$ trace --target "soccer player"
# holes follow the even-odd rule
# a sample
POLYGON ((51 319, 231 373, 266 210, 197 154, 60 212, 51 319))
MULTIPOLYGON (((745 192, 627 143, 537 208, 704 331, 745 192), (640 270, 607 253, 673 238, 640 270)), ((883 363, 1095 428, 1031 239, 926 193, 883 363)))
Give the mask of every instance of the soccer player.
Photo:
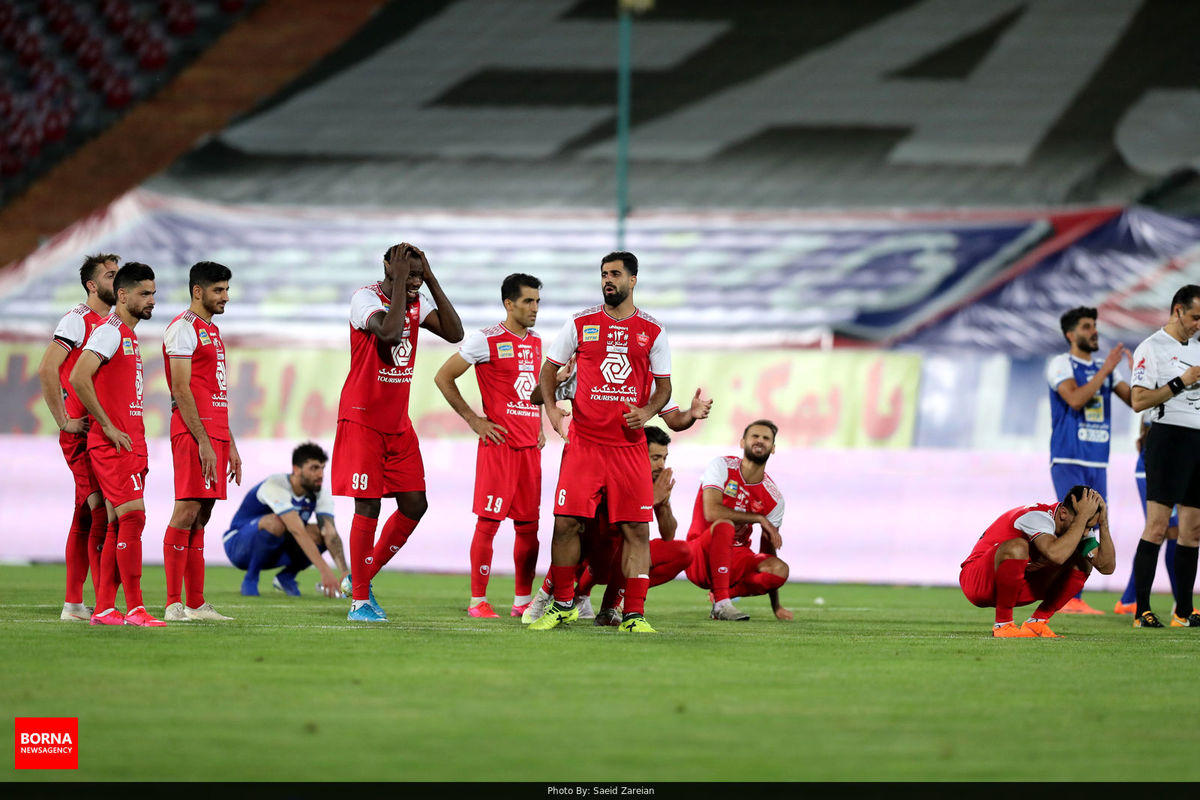
POLYGON ((80 279, 86 293, 86 301, 77 305, 61 318, 43 355, 38 372, 44 400, 59 429, 60 448, 76 483, 72 519, 65 546, 66 584, 64 603, 59 619, 69 621, 87 621, 94 610, 83 604, 83 587, 90 569, 94 594, 99 588, 99 562, 107 527, 107 510, 87 453, 88 415, 69 382, 70 373, 89 334, 109 313, 116 300, 113 288, 119 257, 112 254, 86 255, 80 270, 80 279))
MULTIPOLYGON (((1127 406, 1131 401, 1131 389, 1127 382, 1118 378, 1115 372, 1127 351, 1121 342, 1113 347, 1102 362, 1092 359, 1099 348, 1096 308, 1078 307, 1065 312, 1060 319, 1061 330, 1069 345, 1069 352, 1056 356, 1048 362, 1047 370, 1052 418, 1052 430, 1050 446, 1051 474, 1056 496, 1062 498, 1073 485, 1089 485, 1107 499, 1107 467, 1110 452, 1112 395, 1116 394, 1127 406)), ((1080 595, 1068 601, 1061 613, 1104 614, 1089 605, 1080 595)))
MULTIPOLYGON (((671 437, 656 426, 645 426, 645 431, 654 495, 654 513, 659 537, 649 541, 650 557, 649 587, 653 588, 675 578, 689 566, 693 554, 687 542, 675 539, 678 525, 670 504, 670 496, 675 483, 672 469, 665 466, 671 437)), ((624 581, 621 572, 619 531, 613 529, 602 513, 593 520, 591 555, 577 584, 575 603, 590 607, 590 591, 597 584, 607 584, 599 613, 594 613, 594 626, 619 626, 622 620, 619 610, 624 592, 624 581)))
POLYGON ((528 400, 542 357, 542 339, 532 328, 536 321, 542 283, 536 277, 516 272, 507 276, 501 284, 501 298, 507 315, 503 323, 475 332, 465 339, 458 352, 450 356, 435 376, 435 383, 449 404, 479 437, 473 507, 477 520, 470 549, 471 575, 469 617, 500 618, 486 598, 495 536, 503 519, 514 520, 515 593, 510 615, 520 617, 530 603, 539 546, 537 536, 541 489, 540 449, 546 443, 541 430, 541 411, 528 400), (474 414, 454 382, 474 364, 483 406, 484 416, 474 414))
POLYGON ((638 259, 631 253, 621 251, 602 257, 600 278, 604 303, 575 314, 564 326, 547 355, 538 378, 543 397, 553 397, 559 369, 576 355, 577 384, 569 436, 564 421, 565 414, 553 402, 545 405, 547 418, 565 443, 554 500, 555 523, 551 547, 551 570, 555 602, 529 629, 544 630, 578 619, 579 609, 574 604, 574 584, 580 557, 580 529, 595 514, 602 496, 606 497, 609 521, 620 526, 623 539, 622 571, 626 587, 622 632, 654 633, 644 616, 650 564, 648 524, 653 515, 653 490, 645 437, 641 430, 664 406, 671 396, 670 353, 664 328, 658 321, 634 305, 633 294, 638 278, 638 259))
POLYGON ((237 510, 223 539, 225 551, 232 564, 246 572, 240 589, 243 596, 259 596, 258 583, 261 570, 281 568, 273 580, 273 586, 288 595, 300 596, 296 575, 310 565, 315 565, 320 575, 318 590, 328 597, 341 597, 340 581, 349 573, 341 540, 336 529, 332 496, 323 491, 324 470, 328 457, 320 446, 312 442, 306 442, 293 449, 291 472, 274 474, 252 487, 237 510), (331 554, 338 572, 330 568, 322 555, 325 550, 331 554))
POLYGON ((163 541, 167 595, 164 619, 169 622, 195 620, 220 621, 232 619, 223 615, 204 599, 204 529, 217 499, 226 499, 227 477, 240 485, 242 463, 228 423, 227 365, 224 345, 213 317, 223 313, 228 300, 231 272, 227 266, 204 260, 193 265, 189 273, 190 307, 170 322, 164 335, 163 352, 167 383, 173 397, 170 428, 176 501, 163 541), (182 592, 186 575, 187 604, 182 604, 182 592))
MULTIPOLYGON (((1140 431, 1136 444, 1138 456, 1135 466, 1135 480, 1145 518, 1146 510, 1146 479, 1144 457, 1144 440, 1152 422, 1153 410, 1142 413, 1140 431)), ((1172 591, 1174 593, 1174 575, 1175 553, 1178 535, 1178 517, 1174 509, 1169 521, 1163 549, 1163 559, 1172 591)), ((1114 606, 1114 614, 1134 614, 1136 607, 1136 583, 1132 567, 1125 590, 1114 606)))
POLYGON ((1178 505, 1179 531, 1175 557, 1174 586, 1175 606, 1171 626, 1200 627, 1200 616, 1192 606, 1200 537, 1200 364, 1195 337, 1200 328, 1200 285, 1184 285, 1172 297, 1169 322, 1135 348, 1131 401, 1136 412, 1154 409, 1154 419, 1143 446, 1146 475, 1146 523, 1133 560, 1137 602, 1133 627, 1164 627, 1150 608, 1150 596, 1161 544, 1165 538, 1173 505, 1178 505))
POLYGON ((145 525, 144 482, 149 469, 143 419, 143 366, 135 329, 139 321, 152 318, 156 288, 154 272, 144 263, 130 262, 121 267, 113 280, 117 303, 112 312, 92 331, 68 379, 93 421, 88 430, 88 453, 108 510, 109 525, 101 556, 100 579, 95 611, 89 621, 94 625, 129 625, 158 628, 167 624, 146 612, 141 593, 142 556, 141 537, 145 525), (127 611, 123 616, 115 607, 117 583, 123 585, 127 611))
POLYGON ((686 571, 688 579, 701 588, 710 589, 712 597, 711 620, 747 621, 750 617, 734 605, 731 598, 768 594, 776 619, 792 620, 793 612, 779 604, 778 589, 788 580, 789 566, 774 554, 783 545, 779 529, 783 521, 785 502, 779 489, 764 469, 776 446, 777 426, 769 420, 759 419, 745 427, 741 441, 743 456, 716 457, 706 467, 696 499, 687 539, 693 557, 686 571), (751 531, 756 524, 761 528, 760 553, 755 553, 750 546, 751 531))
POLYGON ((1057 638, 1047 621, 1080 590, 1093 568, 1110 575, 1115 567, 1115 553, 1108 526, 1107 507, 1099 492, 1082 485, 1071 487, 1061 502, 1021 506, 1005 512, 986 529, 961 567, 960 585, 967 599, 976 606, 995 609, 994 638, 1057 638), (1041 600, 1028 620, 1018 627, 1013 621, 1013 608, 1041 600), (1098 526, 1098 536, 1091 530, 1098 526))
POLYGON ((457 312, 441 288, 423 252, 409 243, 394 244, 384 255, 384 280, 360 288, 352 295, 350 313, 351 366, 341 394, 332 463, 334 495, 354 497, 355 510, 350 533, 350 561, 353 602, 347 618, 352 621, 383 622, 387 615, 374 599, 370 581, 383 565, 403 547, 427 509, 424 469, 417 437, 408 416, 408 403, 419 330, 423 328, 454 344, 463 338, 463 328, 457 312), (385 524, 377 543, 375 537, 382 497, 395 497, 397 507, 385 524))

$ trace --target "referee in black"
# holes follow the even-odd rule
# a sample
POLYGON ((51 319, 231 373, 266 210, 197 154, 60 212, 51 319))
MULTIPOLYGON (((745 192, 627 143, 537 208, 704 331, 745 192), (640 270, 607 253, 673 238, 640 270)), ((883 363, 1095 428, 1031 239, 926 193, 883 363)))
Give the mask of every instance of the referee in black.
POLYGON ((1175 562, 1175 609, 1170 623, 1171 627, 1200 627, 1200 615, 1192 605, 1200 540, 1200 343, 1195 338, 1200 329, 1200 285, 1185 285, 1175 293, 1170 306, 1170 318, 1165 326, 1144 340, 1133 353, 1132 407, 1136 413, 1151 409, 1154 422, 1144 442, 1147 493, 1145 527, 1134 558, 1136 601, 1134 627, 1165 627, 1149 606, 1160 545, 1164 541, 1173 505, 1179 504, 1179 531, 1175 562))

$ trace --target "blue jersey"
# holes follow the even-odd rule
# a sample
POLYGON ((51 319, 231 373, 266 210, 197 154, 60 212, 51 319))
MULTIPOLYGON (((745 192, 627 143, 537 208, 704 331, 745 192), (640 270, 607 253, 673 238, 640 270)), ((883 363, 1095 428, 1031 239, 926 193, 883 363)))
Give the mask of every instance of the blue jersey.
POLYGON ((319 491, 314 494, 297 495, 293 493, 289 473, 279 473, 271 476, 250 489, 230 523, 230 530, 237 530, 267 514, 281 515, 290 511, 298 512, 302 522, 307 524, 314 515, 333 517, 334 511, 332 497, 324 491, 319 491))
POLYGON ((1109 458, 1111 432, 1112 390, 1117 381, 1111 372, 1104 380, 1095 395, 1089 399, 1082 409, 1076 410, 1066 403, 1058 393, 1059 384, 1068 379, 1074 379, 1077 386, 1083 386, 1093 379, 1103 363, 1093 360, 1083 361, 1067 353, 1052 357, 1047 367, 1052 419, 1050 450, 1051 464, 1069 464, 1087 467, 1107 468, 1109 458))

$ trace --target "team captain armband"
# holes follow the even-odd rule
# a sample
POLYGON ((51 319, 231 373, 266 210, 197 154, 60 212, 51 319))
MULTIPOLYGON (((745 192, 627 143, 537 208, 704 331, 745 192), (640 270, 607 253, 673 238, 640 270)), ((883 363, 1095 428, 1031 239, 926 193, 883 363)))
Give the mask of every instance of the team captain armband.
POLYGON ((1171 389, 1172 395, 1178 395, 1184 391, 1185 387, 1181 377, 1176 377, 1167 382, 1167 386, 1171 389))

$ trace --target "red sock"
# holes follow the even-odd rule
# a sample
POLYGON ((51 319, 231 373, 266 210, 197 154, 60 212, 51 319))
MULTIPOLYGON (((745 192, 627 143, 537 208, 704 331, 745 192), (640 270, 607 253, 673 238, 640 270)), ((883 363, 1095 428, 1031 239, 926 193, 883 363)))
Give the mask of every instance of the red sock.
POLYGON ((650 587, 658 586, 673 579, 688 567, 691 560, 691 551, 686 541, 667 541, 660 539, 652 539, 650 543, 651 564, 650 579, 650 587))
POLYGON ((493 541, 500 524, 500 520, 492 520, 478 517, 469 551, 471 569, 470 590, 473 598, 486 596, 488 582, 493 552, 493 541))
POLYGON ((731 598, 730 587, 730 571, 732 559, 732 551, 734 535, 734 526, 728 521, 722 520, 713 524, 711 528, 711 542, 709 550, 709 563, 712 586, 712 591, 715 601, 725 600, 731 598))
POLYGON ((549 580, 553 585, 553 593, 555 601, 568 605, 573 602, 577 565, 567 565, 561 566, 551 565, 549 580))
POLYGON ((1052 584, 1047 596, 1031 616, 1044 622, 1065 605, 1067 601, 1078 594, 1087 580, 1087 575, 1080 570, 1072 568, 1065 577, 1057 580, 1052 584))
POLYGON ((536 565, 539 552, 538 529, 538 521, 514 522, 514 529, 515 537, 513 554, 515 570, 515 581, 514 596, 529 596, 532 592, 532 586, 536 571, 536 565))
POLYGON ((601 608, 617 608, 623 604, 624 588, 624 577, 617 572, 610 577, 610 581, 607 585, 602 599, 601 608))
POLYGON ((205 531, 203 527, 191 531, 189 535, 185 574, 185 580, 187 600, 187 607, 194 609, 198 608, 205 603, 204 592, 205 569, 204 548, 204 541, 205 531))
POLYGON ((94 596, 98 597, 100 593, 101 558, 108 525, 107 518, 107 510, 103 501, 99 506, 91 510, 91 522, 88 535, 88 550, 89 566, 94 596))
POLYGON ((354 601, 366 601, 369 597, 369 586, 372 572, 370 568, 373 562, 373 551, 377 519, 357 514, 353 514, 352 520, 349 545, 350 553, 350 566, 352 573, 353 589, 352 593, 354 601))
POLYGON ((120 582, 120 575, 117 567, 116 556, 118 536, 118 521, 114 520, 107 523, 106 532, 101 554, 100 585, 97 594, 96 612, 100 612, 115 607, 116 595, 120 582))
POLYGON ((412 520, 397 510, 388 519, 385 523, 379 539, 375 546, 373 554, 373 563, 370 567, 370 578, 375 577, 381 569, 404 545, 417 525, 417 521, 412 520))
POLYGON ((117 566, 124 589, 127 611, 144 605, 140 584, 142 573, 142 543, 141 539, 146 520, 145 511, 129 511, 119 517, 116 557, 117 566))
POLYGON ((553 595, 553 582, 552 578, 553 572, 553 567, 551 566, 544 579, 541 589, 548 595, 553 595))
POLYGON ((1013 610, 1021 589, 1025 583, 1024 573, 1028 564, 1028 559, 1005 559, 997 566, 995 575, 996 597, 995 622, 999 624, 1011 623, 1013 619, 1013 610))
POLYGON ((577 597, 589 596, 596 583, 595 576, 590 566, 585 568, 577 583, 575 593, 577 597))
POLYGON ((83 595, 83 586, 87 577, 89 562, 88 538, 91 521, 91 513, 85 501, 75 509, 65 546, 66 581, 65 592, 65 603, 82 603, 83 595))
POLYGON ((786 578, 767 572, 755 572, 745 577, 731 592, 731 596, 747 597, 763 595, 779 588, 786 582, 786 578))
POLYGON ((188 555, 188 546, 190 535, 190 530, 168 526, 164 534, 163 545, 164 568, 166 583, 166 605, 182 602, 182 592, 188 555))
POLYGON ((641 576, 634 578, 625 578, 624 614, 643 614, 646 598, 650 584, 649 578, 645 576, 641 576))

